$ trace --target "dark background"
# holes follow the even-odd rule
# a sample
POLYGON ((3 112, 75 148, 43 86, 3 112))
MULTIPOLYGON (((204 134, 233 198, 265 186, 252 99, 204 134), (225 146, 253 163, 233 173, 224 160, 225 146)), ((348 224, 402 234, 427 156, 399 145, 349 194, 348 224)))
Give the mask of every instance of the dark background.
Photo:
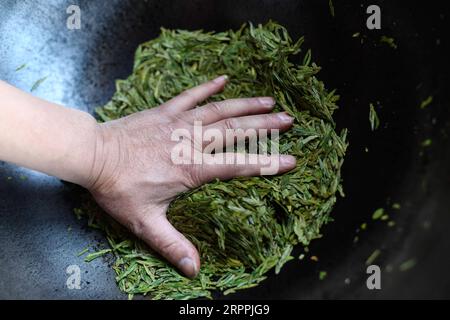
MULTIPOLYGON (((449 62, 448 11, 443 1, 410 2, 376 1, 334 1, 336 17, 331 16, 327 0, 295 1, 118 1, 25 1, 1 0, 0 5, 0 78, 28 92, 36 80, 49 76, 33 94, 46 99, 91 112, 94 107, 107 103, 114 91, 114 79, 126 77, 131 71, 134 51, 138 44, 157 36, 160 27, 214 30, 237 28, 244 22, 262 23, 271 18, 286 26, 293 38, 306 36, 304 48, 312 48, 313 60, 323 67, 320 77, 329 88, 338 88, 341 109, 336 114, 337 126, 350 128, 350 145, 343 172, 346 197, 339 200, 333 213, 335 221, 323 229, 324 239, 314 241, 304 261, 294 260, 288 263, 279 275, 272 275, 257 288, 233 294, 229 298, 450 298, 450 221, 449 62), (366 286, 366 260, 376 248, 382 252, 375 262, 382 268, 382 290, 369 291, 366 286), (371 4, 380 5, 382 13, 382 29, 373 31, 366 28, 366 7, 371 4), (66 29, 66 7, 75 3, 81 7, 82 30, 66 29), (381 120, 380 130, 370 132, 368 118, 369 103, 374 103, 381 120), (386 222, 372 221, 370 216, 378 207, 384 207, 396 225, 389 228, 386 222), (395 38, 398 48, 394 49, 378 41, 382 35, 395 38), (413 268, 403 272, 399 270, 401 264, 412 259, 417 263, 413 268), (418 105, 431 94, 434 102, 423 111, 418 105), (432 139, 432 146, 424 148, 420 145, 426 139, 432 139), (401 210, 389 209, 393 202, 401 203, 401 210), (368 224, 367 230, 356 232, 364 221, 368 224), (319 271, 327 271, 327 278, 319 280, 319 271), (28 67, 16 73, 15 68, 25 63, 28 67), (319 262, 310 261, 309 255, 317 255, 319 262), (351 36, 360 31, 360 38, 351 36)), ((86 227, 86 222, 75 218, 71 210, 78 205, 78 196, 72 189, 55 178, 0 162, 0 298, 64 298, 127 298, 116 288, 113 272, 106 261, 99 259, 87 264, 76 254, 89 245, 102 243, 103 235, 86 227), (82 269, 82 290, 69 290, 66 286, 66 267, 74 263, 82 269)))

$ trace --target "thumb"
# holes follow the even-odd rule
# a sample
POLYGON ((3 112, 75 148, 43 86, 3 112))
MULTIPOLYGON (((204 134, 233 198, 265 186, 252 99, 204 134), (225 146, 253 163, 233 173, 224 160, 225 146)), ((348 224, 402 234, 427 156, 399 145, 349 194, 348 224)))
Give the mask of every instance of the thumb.
POLYGON ((167 219, 165 213, 154 215, 154 212, 151 219, 147 219, 140 231, 140 236, 151 248, 159 253, 188 277, 193 278, 198 274, 200 265, 200 260, 198 252, 194 245, 182 234, 173 227, 167 219))

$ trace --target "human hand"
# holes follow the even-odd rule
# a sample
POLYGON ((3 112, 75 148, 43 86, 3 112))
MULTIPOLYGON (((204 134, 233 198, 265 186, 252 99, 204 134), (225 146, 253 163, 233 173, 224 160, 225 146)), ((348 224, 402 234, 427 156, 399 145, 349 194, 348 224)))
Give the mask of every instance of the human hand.
MULTIPOLYGON (((170 203, 178 194, 201 185, 217 178, 228 179, 239 176, 251 176, 260 175, 262 164, 176 164, 172 161, 171 154, 177 142, 171 139, 172 133, 179 128, 193 132, 194 121, 202 121, 204 131, 215 128, 222 132, 228 129, 273 129, 286 130, 293 124, 293 118, 284 113, 266 114, 274 108, 274 100, 269 97, 227 100, 208 104, 196 108, 197 104, 223 89, 227 81, 227 77, 223 76, 186 91, 160 106, 119 119, 98 125, 97 141, 94 160, 88 182, 85 186, 89 189, 97 201, 107 212, 188 276, 193 278, 198 273, 200 265, 199 255, 194 245, 172 226, 165 216, 170 203)), ((278 173, 289 171, 295 167, 295 157, 280 155, 278 173)), ((194 149, 202 153, 204 145, 198 146, 191 140, 194 149)), ((269 157, 261 155, 260 159, 269 157)))

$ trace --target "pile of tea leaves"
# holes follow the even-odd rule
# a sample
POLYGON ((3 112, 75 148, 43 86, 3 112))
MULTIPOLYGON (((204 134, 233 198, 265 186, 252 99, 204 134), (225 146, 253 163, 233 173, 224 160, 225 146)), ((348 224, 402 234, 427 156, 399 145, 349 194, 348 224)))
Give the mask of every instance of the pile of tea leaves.
POLYGON ((341 170, 347 145, 345 130, 338 134, 332 117, 338 97, 333 91, 329 92, 315 76, 321 68, 311 62, 311 52, 307 52, 299 59, 303 38, 293 42, 285 28, 273 22, 258 26, 244 25, 238 30, 217 33, 162 29, 160 37, 139 46, 136 52, 133 73, 125 80, 117 80, 117 89, 111 101, 96 111, 103 122, 115 119, 159 105, 187 89, 223 74, 228 75, 230 80, 224 91, 212 97, 209 101, 252 96, 273 96, 276 101, 275 112, 283 110, 295 118, 294 127, 280 136, 280 153, 294 155, 297 159, 297 167, 290 172, 280 176, 243 178, 213 182, 181 195, 171 203, 167 217, 199 250, 202 264, 198 277, 192 280, 183 276, 172 266, 111 219, 102 214, 91 200, 80 209, 89 217, 89 224, 104 231, 110 248, 87 256, 89 260, 110 252, 113 256, 113 266, 119 288, 130 295, 143 294, 155 299, 187 299, 210 296, 216 290, 226 294, 258 285, 273 267, 277 274, 284 264, 293 258, 290 254, 297 243, 306 246, 314 239, 321 237, 320 228, 331 219, 329 215, 336 201, 337 193, 343 195, 341 184, 341 170), (298 64, 292 63, 296 60, 303 60, 298 64))

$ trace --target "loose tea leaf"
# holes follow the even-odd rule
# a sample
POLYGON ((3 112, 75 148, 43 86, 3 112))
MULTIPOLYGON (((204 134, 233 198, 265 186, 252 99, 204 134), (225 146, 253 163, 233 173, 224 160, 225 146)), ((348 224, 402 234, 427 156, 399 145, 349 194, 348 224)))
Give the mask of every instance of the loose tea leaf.
POLYGON ((36 90, 48 77, 49 76, 46 76, 42 78, 37 80, 33 85, 30 90, 32 92, 36 90))
POLYGON ((426 99, 421 102, 420 107, 422 109, 426 108, 428 106, 432 103, 433 99, 433 96, 428 96, 426 99))
POLYGON ((27 66, 26 62, 25 64, 23 64, 16 68, 15 71, 16 72, 20 71, 26 68, 27 66))
POLYGON ((112 249, 103 249, 105 250, 96 251, 98 252, 92 253, 90 254, 85 257, 85 261, 88 262, 92 261, 112 251, 110 250, 112 249))
POLYGON ((329 5, 330 13, 332 17, 335 17, 335 12, 334 5, 332 0, 329 0, 329 5))
POLYGON ((368 267, 368 265, 372 265, 379 256, 381 253, 382 252, 378 249, 377 249, 372 252, 372 253, 367 259, 365 263, 368 267))
POLYGON ((87 247, 85 248, 77 254, 77 256, 81 256, 88 252, 89 251, 89 247, 87 247))
POLYGON ((384 208, 379 208, 373 213, 372 218, 373 220, 377 220, 381 218, 384 214, 385 213, 384 208))
POLYGON ((379 128, 380 122, 379 118, 372 103, 370 103, 369 108, 369 119, 371 130, 373 131, 379 128))
POLYGON ((392 206, 393 209, 400 210, 401 208, 401 204, 399 203, 393 203, 392 206))
MULTIPOLYGON (((277 103, 274 111, 285 111, 295 118, 293 128, 280 136, 280 152, 297 156, 297 167, 283 176, 239 178, 221 182, 215 181, 183 194, 173 201, 168 211, 168 217, 172 224, 199 249, 202 263, 199 275, 193 280, 185 278, 172 266, 124 229, 101 212, 92 201, 86 202, 81 210, 89 216, 89 224, 104 230, 115 261, 113 266, 119 288, 131 297, 136 294, 150 295, 154 299, 190 299, 211 296, 211 291, 218 290, 226 294, 255 286, 266 278, 267 271, 274 269, 277 273, 287 261, 291 260, 293 247, 299 244, 306 246, 314 239, 320 238, 320 228, 330 220, 330 214, 338 194, 344 195, 341 185, 341 171, 347 146, 345 129, 338 135, 332 116, 339 96, 327 90, 315 76, 321 68, 311 61, 311 52, 307 51, 301 63, 297 64, 303 38, 293 42, 285 28, 272 21, 263 26, 244 25, 238 30, 215 33, 209 32, 162 29, 159 37, 139 46, 136 52, 133 71, 127 79, 116 81, 116 92, 109 103, 97 110, 98 115, 105 121, 122 117, 142 110, 155 107, 185 90, 222 74, 229 74, 230 80, 223 92, 212 97, 209 101, 256 96, 273 96, 277 103)), ((96 255, 90 254, 86 259, 93 259, 107 253, 103 250, 96 255)))
POLYGON ((422 148, 423 147, 428 147, 432 145, 432 139, 427 139, 425 140, 421 143, 422 148))
POLYGON ((413 268, 417 263, 416 259, 412 259, 414 258, 410 259, 409 259, 400 264, 399 269, 399 271, 404 272, 409 270, 413 268))
POLYGON ((391 48, 396 49, 397 49, 397 44, 395 43, 395 39, 391 37, 388 37, 383 35, 382 37, 381 35, 380 42, 383 43, 384 43, 390 46, 391 48))

